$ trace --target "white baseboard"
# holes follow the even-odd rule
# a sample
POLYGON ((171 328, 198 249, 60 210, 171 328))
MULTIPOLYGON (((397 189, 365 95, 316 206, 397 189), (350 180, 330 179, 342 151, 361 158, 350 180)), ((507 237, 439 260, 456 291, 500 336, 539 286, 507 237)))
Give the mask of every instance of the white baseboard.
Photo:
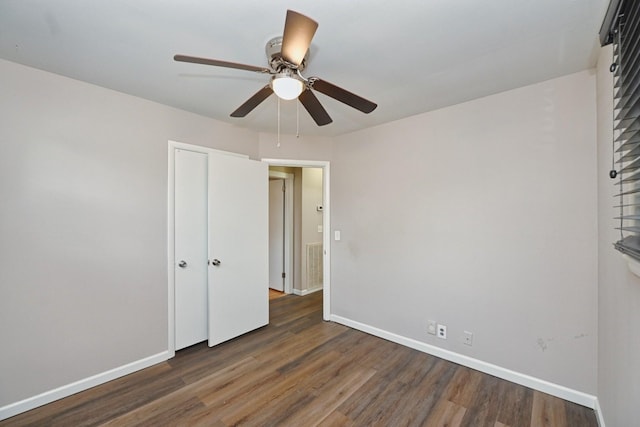
POLYGON ((151 366, 169 359, 171 354, 167 351, 159 353, 104 372, 57 388, 29 398, 10 404, 0 408, 0 421, 54 401, 93 387, 151 366))
MULTIPOLYGON (((600 427, 605 427, 603 416, 597 397, 524 374, 504 368, 444 349, 339 316, 331 315, 330 320, 370 334, 441 358, 545 393, 585 406, 594 410, 600 427)), ((0 421, 43 405, 118 378, 167 360, 171 357, 169 351, 165 351, 122 366, 72 383, 0 408, 0 421)), ((305 291, 293 290, 298 295, 304 295, 319 291, 320 288, 305 291)))
POLYGON ((594 396, 534 377, 514 371, 495 365, 470 357, 402 336, 368 325, 336 315, 331 315, 330 320, 370 334, 441 358, 518 384, 579 404, 594 410, 598 399, 594 396))
POLYGON ((599 427, 605 427, 604 417, 603 417, 601 408, 599 402, 599 401, 596 397, 594 411, 595 412, 598 424, 599 427))
POLYGON ((315 288, 302 290, 294 289, 293 292, 296 295, 302 296, 306 295, 323 290, 323 287, 319 287, 315 288))

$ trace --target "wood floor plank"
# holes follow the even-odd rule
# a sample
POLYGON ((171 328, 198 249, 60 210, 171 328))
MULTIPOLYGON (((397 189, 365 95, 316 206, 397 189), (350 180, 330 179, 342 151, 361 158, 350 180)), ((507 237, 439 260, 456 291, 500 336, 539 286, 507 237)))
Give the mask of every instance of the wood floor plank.
POLYGON ((191 413, 186 417, 177 421, 174 425, 178 426, 199 427, 228 427, 223 421, 218 418, 216 409, 205 406, 196 412, 191 413))
MULTIPOLYGON (((242 399, 236 400, 235 405, 225 407, 221 418, 227 425, 235 425, 243 423, 254 417, 258 416, 262 418, 266 418, 265 412, 269 410, 280 409, 275 407, 275 403, 281 403, 283 394, 293 396, 297 387, 300 382, 304 381, 305 377, 312 375, 316 371, 322 369, 331 364, 333 360, 337 357, 337 353, 330 352, 319 355, 304 365, 293 371, 289 371, 285 374, 281 374, 277 382, 264 382, 249 395, 243 395, 242 399), (269 408, 266 408, 270 405, 274 405, 269 408)), ((292 398, 286 403, 290 406, 295 403, 292 398)))
POLYGON ((308 316, 318 311, 318 307, 322 300, 322 292, 317 292, 307 295, 303 301, 292 301, 290 297, 281 298, 274 300, 274 304, 270 304, 270 324, 277 327, 285 325, 302 317, 308 316), (295 306, 295 311, 290 308, 295 306))
POLYGON ((347 417, 339 411, 333 411, 318 424, 321 427, 351 427, 355 425, 352 420, 347 417))
POLYGON ((117 417, 104 424, 105 426, 136 425, 149 420, 156 420, 155 425, 165 418, 172 419, 188 418, 190 413, 199 412, 205 406, 199 396, 206 392, 210 392, 214 384, 228 383, 251 372, 256 369, 258 363, 253 357, 248 357, 230 366, 215 372, 199 381, 188 384, 164 396, 117 417))
POLYGON ((303 425, 313 427, 322 424, 329 414, 333 413, 337 408, 341 404, 348 398, 359 390, 377 371, 370 369, 357 369, 348 372, 342 377, 337 380, 328 383, 313 392, 314 398, 308 406, 294 413, 286 419, 286 425, 293 426, 299 426, 303 425))
POLYGON ((276 370, 260 367, 250 375, 244 375, 231 379, 220 384, 216 383, 211 384, 207 389, 200 391, 197 395, 204 404, 211 408, 216 408, 222 414, 222 408, 227 408, 232 406, 237 401, 243 402, 246 398, 260 392, 264 389, 266 384, 271 384, 277 382, 281 376, 276 370))
POLYGON ((440 399, 434 407, 432 412, 426 422, 424 427, 459 427, 466 412, 466 408, 451 401, 444 399, 440 399))
MULTIPOLYGON (((332 411, 346 399, 365 382, 374 374, 374 370, 361 368, 355 359, 330 351, 331 356, 330 363, 315 370, 310 374, 305 376, 296 384, 295 397, 290 398, 292 392, 279 396, 278 401, 285 402, 289 399, 305 406, 297 406, 296 410, 280 411, 265 411, 262 415, 266 417, 276 425, 286 424, 295 425, 297 421, 306 420, 304 426, 315 421, 324 418, 310 415, 319 411, 323 406, 327 405, 327 411, 332 411)), ((278 370, 285 375, 296 375, 299 370, 304 369, 304 364, 288 365, 278 370)), ((327 348, 320 348, 301 359, 307 360, 327 353, 327 348)))
MULTIPOLYGON (((290 388, 274 398, 261 411, 255 411, 239 423, 253 425, 296 426, 313 426, 323 419, 328 412, 333 410, 345 399, 354 392, 376 372, 366 371, 353 366, 353 361, 345 360, 335 360, 331 355, 334 362, 320 367, 308 375, 300 375, 294 387, 290 388), (352 366, 344 375, 340 374, 346 365, 352 366)), ((291 377, 298 376, 296 372, 288 372, 291 377)))
POLYGON ((456 371, 448 385, 444 393, 444 397, 448 400, 464 407, 470 407, 475 397, 476 392, 483 378, 483 374, 470 368, 460 366, 456 371))
POLYGON ((570 402, 566 401, 564 402, 566 413, 567 424, 573 426, 598 427, 598 423, 596 418, 591 415, 593 411, 589 410, 583 406, 570 402))
POLYGON ((285 330, 274 330, 263 328, 259 330, 251 332, 249 336, 245 340, 237 339, 229 341, 213 348, 208 348, 207 343, 200 344, 201 348, 200 353, 204 355, 200 360, 192 360, 191 363, 180 365, 181 377, 187 384, 191 382, 196 381, 218 369, 222 369, 237 362, 248 354, 250 355, 261 352, 263 348, 292 336, 292 334, 285 330))
POLYGON ((481 380, 475 391, 472 402, 467 406, 465 405, 468 409, 464 416, 460 425, 462 427, 493 427, 496 421, 501 397, 498 392, 500 391, 499 385, 502 380, 486 374, 482 374, 481 380))
POLYGON ((562 425, 563 426, 568 425, 567 422, 564 402, 545 393, 534 391, 533 396, 531 423, 532 426, 541 427, 550 427, 562 425))
POLYGON ((387 353, 385 357, 380 359, 382 363, 374 365, 374 369, 378 370, 380 376, 389 381, 397 381, 408 385, 415 376, 415 366, 411 363, 425 361, 421 354, 410 348, 401 346, 394 346, 393 350, 387 353), (414 369, 409 369, 413 365, 414 369))
MULTIPOLYGON (((309 334, 302 335, 297 335, 285 343, 281 343, 280 348, 275 348, 270 351, 260 351, 256 358, 267 363, 274 364, 278 364, 278 369, 283 373, 295 368, 305 363, 307 359, 325 343, 335 337, 345 332, 347 328, 341 325, 330 323, 321 323, 309 328, 309 334)), ((331 349, 329 351, 335 351, 331 349)))
POLYGON ((304 333, 308 328, 316 324, 323 322, 323 315, 322 310, 317 310, 305 316, 296 319, 286 324, 286 329, 290 332, 296 334, 300 333, 304 333))
POLYGON ((371 341, 375 344, 375 348, 373 348, 366 357, 364 363, 380 372, 380 375, 388 379, 393 379, 395 374, 397 374, 400 370, 397 363, 406 363, 406 358, 411 354, 411 349, 401 346, 395 345, 394 343, 380 339, 381 338, 371 337, 371 341))
POLYGON ((501 381, 500 386, 501 390, 500 395, 500 404, 496 418, 500 422, 507 426, 513 426, 526 425, 530 423, 533 400, 533 390, 523 386, 505 381, 501 381))
POLYGON ((444 391, 459 366, 441 359, 437 359, 431 366, 427 373, 416 382, 409 384, 409 389, 401 401, 388 412, 384 419, 385 421, 394 425, 412 427, 423 426, 432 414, 433 408, 444 395, 444 391))
POLYGON ((378 338, 359 331, 347 328, 344 332, 340 334, 318 347, 318 351, 322 351, 323 347, 340 353, 344 355, 359 360, 360 365, 375 369, 374 365, 378 364, 378 359, 390 348, 380 344, 385 341, 378 338))
MULTIPOLYGON (((47 417, 44 422, 48 426, 92 426, 99 425, 113 418, 131 411, 172 391, 179 389, 185 385, 181 380, 170 375, 150 377, 135 383, 130 383, 125 387, 117 389, 105 394, 98 389, 94 388, 86 391, 87 394, 96 393, 96 397, 87 401, 81 405, 73 406, 47 417)), ((43 425, 38 422, 33 425, 43 425)))
MULTIPOLYGON (((81 414, 96 401, 105 400, 109 401, 114 396, 129 392, 140 384, 149 381, 149 378, 169 376, 171 369, 168 363, 164 362, 145 369, 144 373, 140 371, 131 374, 114 380, 97 387, 78 393, 33 410, 23 413, 4 421, 0 421, 0 426, 6 425, 17 426, 27 426, 54 425, 56 419, 64 419, 64 417, 71 417, 74 412, 81 414)), ((86 419, 84 415, 80 415, 82 425, 91 425, 90 420, 86 419)))
POLYGON ((411 387, 415 387, 423 381, 424 377, 428 374, 439 359, 433 356, 419 352, 413 352, 413 356, 404 367, 402 371, 396 379, 407 384, 411 387))
POLYGON ((184 400, 173 399, 167 402, 163 399, 166 405, 144 405, 148 410, 138 410, 124 414, 105 423, 99 424, 102 426, 115 427, 141 425, 157 426, 158 427, 175 425, 175 420, 184 419, 204 408, 204 406, 200 400, 194 397, 190 397, 184 400))
POLYGON ((380 375, 375 375, 372 379, 376 379, 371 384, 367 383, 363 388, 371 387, 372 392, 376 395, 369 395, 370 403, 359 407, 362 409, 357 416, 353 417, 356 425, 366 426, 381 425, 387 425, 385 421, 389 418, 390 413, 404 398, 408 389, 407 385, 398 381, 393 381, 389 382, 380 375))
POLYGON ((393 377, 401 372, 411 358, 406 352, 398 350, 391 356, 399 364, 393 368, 393 363, 385 364, 380 364, 384 369, 373 377, 370 381, 363 385, 362 390, 339 407, 340 412, 353 419, 356 425, 422 425, 434 404, 447 382, 442 380, 453 374, 454 364, 441 360, 428 371, 433 375, 423 375, 422 380, 423 384, 417 387, 411 384, 401 375, 397 378, 393 377))
POLYGON ((259 426, 358 426, 539 427, 598 427, 592 410, 476 371, 338 324, 322 321, 322 292, 302 297, 291 295, 270 300, 271 324, 212 348, 202 343, 177 352, 173 359, 0 422, 0 426, 186 426, 228 427, 234 425, 259 426))

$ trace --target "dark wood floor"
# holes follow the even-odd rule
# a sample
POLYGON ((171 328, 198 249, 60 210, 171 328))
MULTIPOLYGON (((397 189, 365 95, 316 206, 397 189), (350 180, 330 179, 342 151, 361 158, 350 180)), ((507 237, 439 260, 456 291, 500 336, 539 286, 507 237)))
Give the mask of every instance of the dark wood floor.
POLYGON ((410 426, 510 426, 597 427, 594 412, 583 407, 336 324, 321 321, 322 293, 318 292, 304 297, 287 296, 270 301, 271 325, 213 348, 200 344, 181 351, 171 360, 0 422, 0 426, 121 426, 144 425, 225 426, 240 425, 263 426, 410 426))

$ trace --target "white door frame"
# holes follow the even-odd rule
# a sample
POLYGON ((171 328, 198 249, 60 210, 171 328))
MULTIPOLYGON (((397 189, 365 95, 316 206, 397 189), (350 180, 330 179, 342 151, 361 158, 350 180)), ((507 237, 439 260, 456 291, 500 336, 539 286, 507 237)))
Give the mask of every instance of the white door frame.
POLYGON ((263 158, 262 161, 267 163, 271 166, 323 168, 323 252, 323 319, 329 322, 331 314, 330 304, 331 300, 330 295, 331 286, 330 285, 331 278, 330 251, 331 245, 330 234, 330 161, 325 161, 279 159, 263 158))
POLYGON ((199 146, 168 140, 168 186, 167 237, 168 242, 167 251, 168 295, 168 348, 169 358, 175 357, 175 250, 175 163, 175 150, 179 149, 197 152, 206 154, 219 153, 246 158, 250 156, 199 146))
POLYGON ((269 170, 269 177, 283 179, 285 184, 285 201, 284 214, 285 218, 284 231, 284 270, 285 274, 284 287, 285 294, 289 294, 293 293, 293 213, 294 174, 269 170))

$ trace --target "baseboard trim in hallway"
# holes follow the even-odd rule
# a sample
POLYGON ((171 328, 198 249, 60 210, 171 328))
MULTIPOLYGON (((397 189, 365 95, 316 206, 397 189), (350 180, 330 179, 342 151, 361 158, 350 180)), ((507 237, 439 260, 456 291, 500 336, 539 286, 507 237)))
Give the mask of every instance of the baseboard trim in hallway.
POLYGON ((294 289, 293 292, 295 295, 300 296, 304 296, 320 291, 324 290, 323 289, 322 287, 318 287, 318 288, 307 289, 303 290, 294 289))

